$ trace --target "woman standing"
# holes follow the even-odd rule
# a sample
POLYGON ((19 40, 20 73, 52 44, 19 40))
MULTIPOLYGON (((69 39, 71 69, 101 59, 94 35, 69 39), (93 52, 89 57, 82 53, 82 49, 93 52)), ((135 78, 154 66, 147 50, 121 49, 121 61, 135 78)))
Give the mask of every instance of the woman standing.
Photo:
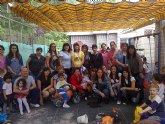
POLYGON ((84 62, 83 66, 87 68, 89 71, 90 68, 90 64, 91 66, 90 61, 91 54, 92 53, 88 52, 88 46, 86 45, 82 45, 82 50, 84 54, 84 62))
POLYGON ((5 48, 1 45, 0 46, 0 68, 3 68, 1 69, 6 70, 6 62, 5 58, 4 53, 5 48))
POLYGON ((57 71, 56 70, 56 68, 59 64, 58 58, 56 50, 56 46, 55 43, 51 43, 49 47, 48 53, 46 55, 46 63, 45 63, 47 68, 48 66, 51 70, 51 72, 57 71))
POLYGON ((72 63, 74 68, 81 68, 84 63, 84 54, 81 50, 80 52, 80 47, 78 43, 76 43, 73 45, 74 51, 72 51, 72 63))
POLYGON ((135 77, 135 78, 137 82, 140 87, 143 87, 143 81, 144 77, 143 72, 143 65, 142 60, 139 54, 136 53, 136 50, 134 46, 132 45, 130 45, 127 50, 127 54, 128 64, 129 70, 132 76, 135 77))
POLYGON ((109 53, 107 49, 107 45, 104 43, 102 43, 101 46, 100 54, 101 52, 103 59, 103 65, 107 67, 108 57, 109 53))
POLYGON ((128 67, 127 60, 127 52, 128 44, 126 43, 122 43, 121 46, 121 50, 117 53, 117 57, 116 62, 118 69, 119 72, 122 72, 123 68, 128 67))
POLYGON ((15 79, 19 76, 20 76, 21 72, 21 68, 23 65, 22 57, 20 53, 19 52, 18 45, 14 44, 11 44, 9 48, 9 52, 7 56, 6 57, 6 63, 8 71, 11 73, 12 77, 12 81, 13 83, 15 79))
POLYGON ((61 52, 59 53, 60 65, 64 67, 65 72, 67 75, 68 79, 69 79, 71 71, 71 60, 72 62, 71 57, 71 49, 69 44, 68 43, 64 43, 63 46, 63 48, 61 52))
POLYGON ((116 57, 118 51, 117 48, 116 43, 113 41, 111 41, 110 44, 110 49, 108 59, 108 63, 111 68, 111 65, 115 65, 116 63, 116 59, 117 55, 116 57))

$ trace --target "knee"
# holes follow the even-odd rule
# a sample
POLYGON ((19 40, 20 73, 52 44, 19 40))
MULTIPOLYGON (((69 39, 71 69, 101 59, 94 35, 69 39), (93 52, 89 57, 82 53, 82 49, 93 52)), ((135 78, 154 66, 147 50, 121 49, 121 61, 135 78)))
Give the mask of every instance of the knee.
POLYGON ((47 91, 45 91, 42 93, 44 98, 48 97, 49 96, 49 92, 47 91))

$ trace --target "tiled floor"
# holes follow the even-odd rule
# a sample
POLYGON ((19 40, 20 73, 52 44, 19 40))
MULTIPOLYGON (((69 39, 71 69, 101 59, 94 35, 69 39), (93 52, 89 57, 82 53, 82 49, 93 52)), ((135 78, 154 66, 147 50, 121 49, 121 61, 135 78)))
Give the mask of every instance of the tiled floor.
POLYGON ((48 103, 44 106, 37 109, 33 108, 32 109, 30 114, 25 113, 22 117, 19 113, 10 114, 9 119, 13 120, 13 123, 16 124, 77 124, 77 117, 83 115, 83 114, 87 114, 89 119, 89 124, 95 124, 95 120, 96 114, 103 112, 104 113, 110 113, 113 107, 115 107, 119 113, 119 117, 120 116, 122 120, 122 124, 131 124, 131 123, 133 119, 133 113, 135 106, 131 105, 116 105, 116 103, 103 104, 102 102, 101 107, 95 108, 90 108, 85 101, 80 102, 82 103, 76 104, 71 104, 71 107, 68 109, 60 108, 56 108, 52 103, 48 103))

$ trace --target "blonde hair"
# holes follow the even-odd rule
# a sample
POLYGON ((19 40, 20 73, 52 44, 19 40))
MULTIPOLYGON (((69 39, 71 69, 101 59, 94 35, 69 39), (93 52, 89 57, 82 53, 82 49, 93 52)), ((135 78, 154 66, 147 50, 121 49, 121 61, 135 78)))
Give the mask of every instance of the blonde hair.
POLYGON ((154 88, 158 90, 158 92, 160 88, 159 87, 157 84, 151 84, 149 89, 154 88))

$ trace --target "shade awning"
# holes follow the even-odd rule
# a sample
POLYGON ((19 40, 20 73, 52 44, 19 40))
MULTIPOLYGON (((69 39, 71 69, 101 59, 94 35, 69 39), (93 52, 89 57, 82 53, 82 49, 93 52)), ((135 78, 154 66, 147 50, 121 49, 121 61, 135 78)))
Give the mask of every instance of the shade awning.
POLYGON ((151 2, 143 1, 135 3, 127 2, 113 3, 109 3, 91 4, 83 3, 76 5, 67 4, 55 5, 45 4, 39 7, 35 7, 33 6, 29 3, 21 5, 22 4, 15 4, 15 6, 11 8, 12 13, 13 13, 29 22, 34 23, 46 30, 50 31, 51 30, 63 32, 89 31, 111 30, 120 29, 136 29, 153 23, 160 20, 165 19, 165 0, 161 1, 159 1, 151 2))

